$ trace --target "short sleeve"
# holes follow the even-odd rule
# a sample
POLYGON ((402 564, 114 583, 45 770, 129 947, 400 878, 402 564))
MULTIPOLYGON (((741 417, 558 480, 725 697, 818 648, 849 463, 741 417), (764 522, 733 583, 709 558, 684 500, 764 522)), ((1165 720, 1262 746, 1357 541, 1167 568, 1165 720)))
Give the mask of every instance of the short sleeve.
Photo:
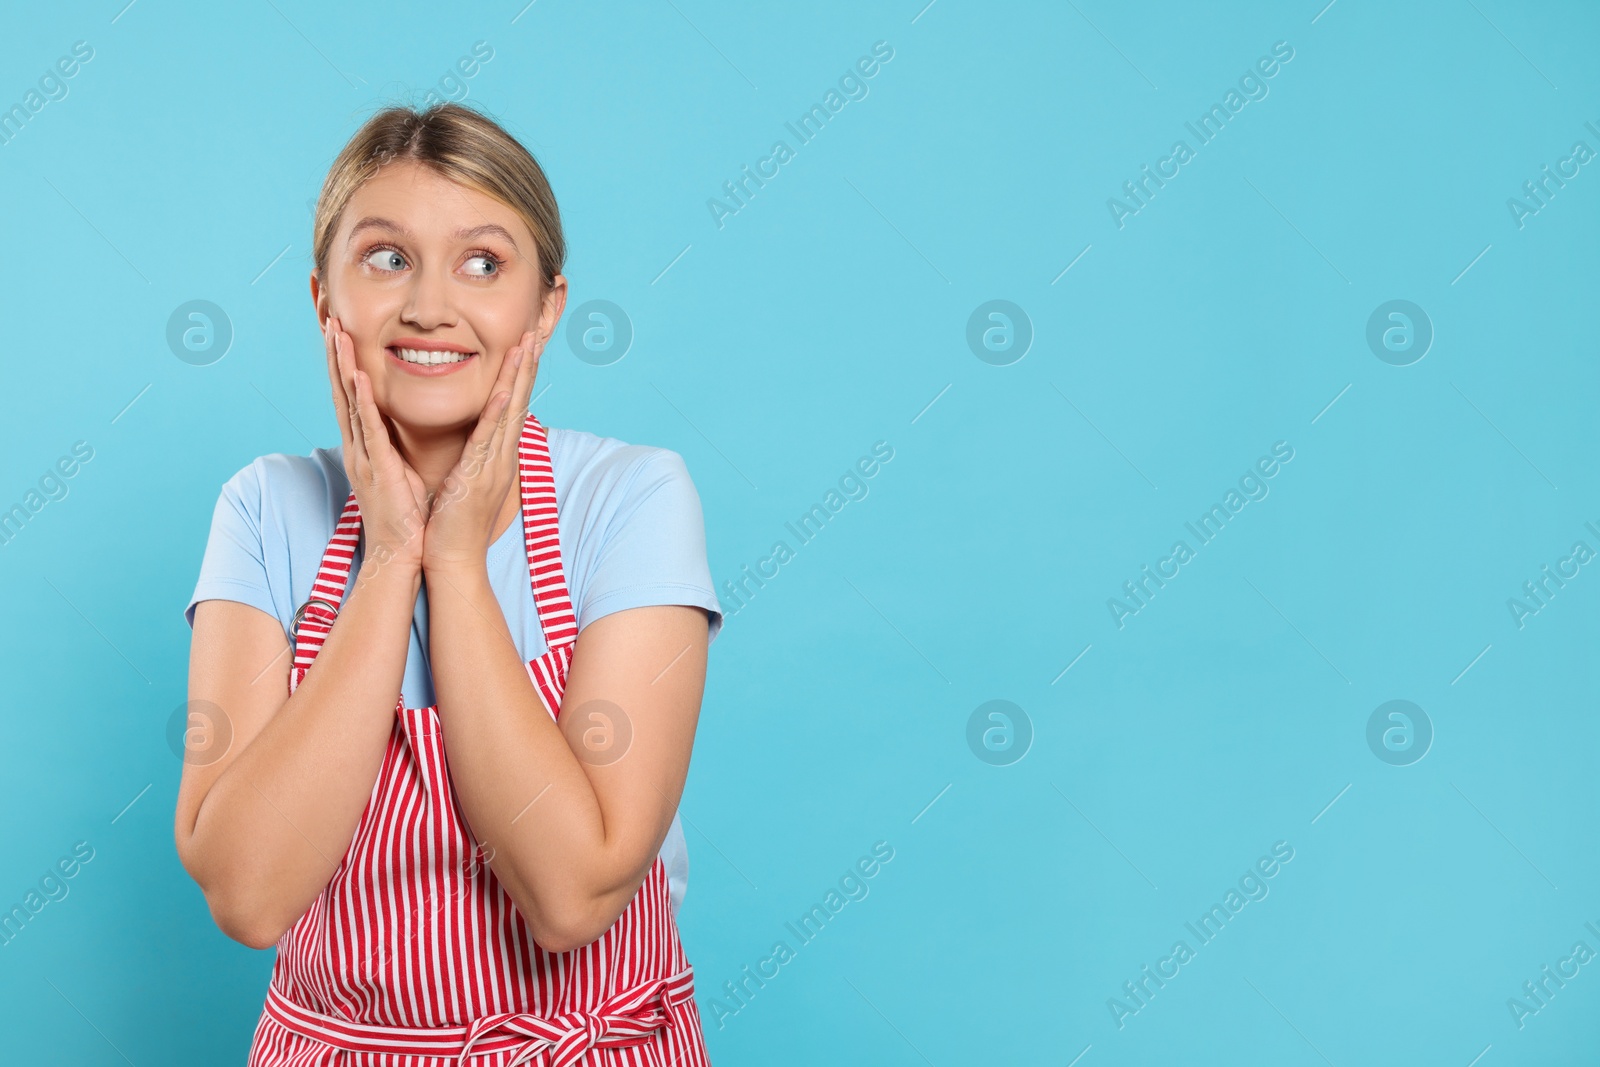
POLYGON ((724 621, 707 563, 703 513, 699 496, 681 456, 670 449, 651 449, 635 466, 619 495, 618 504, 603 524, 602 539, 578 609, 579 630, 594 620, 614 612, 640 606, 676 604, 698 606, 709 612, 708 640, 714 640, 724 621))
POLYGON ((262 536, 263 483, 260 461, 256 461, 238 472, 224 484, 214 510, 211 527, 195 590, 185 610, 185 617, 192 629, 196 604, 203 600, 220 599, 244 603, 276 617, 275 606, 270 592, 262 536))

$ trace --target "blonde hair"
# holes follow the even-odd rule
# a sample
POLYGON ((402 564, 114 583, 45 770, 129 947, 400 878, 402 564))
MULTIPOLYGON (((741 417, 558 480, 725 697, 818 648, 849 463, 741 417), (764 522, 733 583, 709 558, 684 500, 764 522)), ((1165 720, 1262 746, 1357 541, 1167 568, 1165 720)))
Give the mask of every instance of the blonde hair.
POLYGON ((354 193, 384 165, 399 160, 414 160, 455 181, 500 200, 517 212, 534 235, 539 270, 547 288, 564 265, 566 250, 557 203, 542 168, 526 148, 493 119, 470 107, 448 101, 423 110, 402 106, 385 107, 361 126, 336 157, 323 183, 313 222, 313 255, 318 275, 324 279, 333 238, 341 217, 354 193))

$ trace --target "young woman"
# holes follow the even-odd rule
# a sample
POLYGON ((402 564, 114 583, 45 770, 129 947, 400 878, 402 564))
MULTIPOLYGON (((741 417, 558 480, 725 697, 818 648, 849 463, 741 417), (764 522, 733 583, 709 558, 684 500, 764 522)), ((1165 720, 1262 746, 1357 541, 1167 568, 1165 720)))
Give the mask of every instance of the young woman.
POLYGON ((676 811, 687 773, 711 640, 723 621, 707 568, 700 501, 677 453, 542 425, 527 409, 539 361, 566 303, 565 250, 556 203, 538 162, 500 126, 473 110, 447 103, 422 112, 390 107, 367 121, 333 163, 316 210, 311 284, 343 444, 304 456, 264 455, 223 488, 193 600, 190 681, 191 732, 175 816, 177 851, 227 936, 277 954, 249 1065, 682 1065, 709 1064, 675 917, 687 867, 676 811))

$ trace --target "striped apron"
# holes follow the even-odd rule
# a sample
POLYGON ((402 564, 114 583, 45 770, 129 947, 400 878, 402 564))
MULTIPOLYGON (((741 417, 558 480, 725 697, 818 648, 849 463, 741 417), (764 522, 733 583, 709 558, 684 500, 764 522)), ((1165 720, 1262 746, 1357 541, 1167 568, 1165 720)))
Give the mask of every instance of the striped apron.
MULTIPOLYGON (((566 953, 551 953, 538 946, 467 828, 451 784, 437 705, 412 710, 397 698, 395 721, 375 784, 348 850, 322 893, 279 941, 272 976, 248 1058, 249 1067, 623 1067, 709 1067, 689 965, 677 936, 664 861, 658 856, 629 906, 597 941, 566 953)), ((548 650, 526 667, 545 704, 557 716, 578 631, 560 559, 553 475, 545 428, 529 413, 519 441, 519 482, 532 589, 548 650)), ((291 694, 314 662, 347 590, 362 520, 352 491, 325 552, 310 599, 294 625, 295 655, 288 682, 291 694)))

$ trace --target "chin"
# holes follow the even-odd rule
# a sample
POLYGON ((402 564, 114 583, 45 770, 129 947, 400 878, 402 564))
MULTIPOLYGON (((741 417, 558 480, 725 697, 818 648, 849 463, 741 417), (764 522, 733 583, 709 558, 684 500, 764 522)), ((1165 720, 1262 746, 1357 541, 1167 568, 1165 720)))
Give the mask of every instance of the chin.
POLYGON ((475 406, 441 397, 419 402, 413 399, 387 409, 388 416, 398 427, 413 433, 435 433, 455 431, 474 427, 482 412, 482 404, 475 406))

